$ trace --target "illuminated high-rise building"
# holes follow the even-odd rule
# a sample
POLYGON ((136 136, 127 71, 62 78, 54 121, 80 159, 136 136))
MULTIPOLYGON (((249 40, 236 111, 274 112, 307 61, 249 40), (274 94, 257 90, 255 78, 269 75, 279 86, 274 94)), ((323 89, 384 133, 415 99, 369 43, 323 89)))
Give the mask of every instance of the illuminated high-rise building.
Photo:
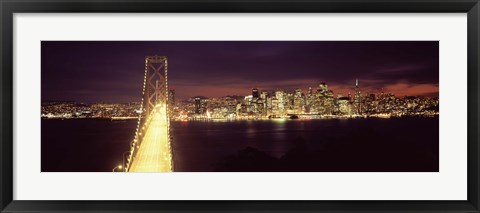
POLYGON ((354 99, 356 113, 359 115, 361 114, 361 98, 360 91, 358 85, 358 79, 356 79, 355 88, 355 101, 354 99))
POLYGON ((338 105, 338 108, 339 114, 344 115, 351 115, 351 108, 350 101, 348 97, 339 97, 337 101, 338 105))
POLYGON ((197 97, 194 99, 195 103, 195 114, 200 114, 201 112, 201 98, 197 97))
POLYGON ((315 97, 314 95, 311 87, 309 87, 305 98, 305 112, 307 113, 311 113, 314 106, 315 101, 315 97))
POLYGON ((318 90, 317 88, 317 92, 322 93, 322 94, 327 92, 328 90, 328 86, 325 82, 321 82, 319 85, 318 90))
POLYGON ((195 114, 204 114, 206 111, 206 105, 207 99, 205 98, 199 97, 195 97, 194 99, 195 103, 195 107, 194 110, 195 114))
POLYGON ((284 105, 285 113, 290 114, 295 112, 293 112, 294 106, 294 94, 292 93, 285 92, 284 95, 284 105))
POLYGON ((265 106, 266 110, 266 111, 268 115, 272 114, 273 108, 272 97, 267 97, 265 102, 266 108, 265 106))
POLYGON ((328 90, 328 86, 326 83, 322 82, 321 84, 320 82, 316 95, 315 102, 313 105, 314 112, 319 114, 326 115, 332 114, 334 110, 334 103, 333 92, 330 90, 328 90))
POLYGON ((294 113, 299 114, 303 113, 304 100, 303 93, 301 89, 296 89, 294 93, 293 106, 294 113))
POLYGON ((252 91, 252 98, 254 99, 258 99, 260 97, 259 92, 260 91, 256 88, 253 88, 252 91))
POLYGON ((261 103, 263 104, 263 114, 266 115, 272 113, 270 112, 271 106, 271 100, 269 96, 270 96, 268 92, 266 91, 262 91, 260 94, 261 103))
POLYGON ((264 100, 265 100, 269 97, 269 93, 266 91, 262 91, 260 95, 260 98, 264 100))
POLYGON ((277 90, 275 93, 275 97, 277 101, 277 107, 276 105, 277 112, 274 112, 279 115, 283 115, 285 111, 285 103, 287 99, 286 100, 285 93, 281 90, 277 90))

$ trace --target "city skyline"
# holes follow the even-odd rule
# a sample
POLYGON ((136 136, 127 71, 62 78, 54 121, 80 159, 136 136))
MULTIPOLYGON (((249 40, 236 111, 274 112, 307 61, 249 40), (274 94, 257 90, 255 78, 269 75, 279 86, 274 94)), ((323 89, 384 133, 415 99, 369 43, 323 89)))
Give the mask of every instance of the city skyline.
MULTIPOLYGON (((398 97, 391 93, 369 93, 363 94, 358 86, 358 80, 355 80, 355 92, 347 95, 335 95, 326 83, 322 82, 315 88, 310 87, 306 93, 299 89, 292 91, 286 91, 279 89, 274 92, 261 90, 253 87, 250 94, 242 96, 234 96, 214 97, 210 98, 199 96, 180 101, 175 98, 175 92, 169 91, 168 100, 169 115, 171 120, 206 119, 266 119, 284 117, 288 117, 292 115, 300 115, 304 118, 335 118, 376 117, 428 116, 438 116, 439 97, 411 96, 398 97)), ((141 102, 117 103, 92 103, 60 102, 42 102, 42 118, 96 118, 129 119, 136 118, 142 110, 141 102)))
POLYGON ((438 96, 438 42, 434 41, 363 42, 301 41, 280 42, 260 41, 233 41, 135 42, 70 42, 48 41, 42 43, 42 72, 42 101, 109 102, 132 102, 139 101, 139 96, 144 64, 133 59, 150 53, 167 55, 170 61, 169 88, 174 89, 178 100, 199 96, 203 96, 211 98, 232 95, 245 95, 251 93, 252 88, 273 92, 279 88, 289 92, 299 88, 304 92, 310 87, 315 88, 322 82, 326 82, 335 95, 346 95, 355 91, 355 79, 359 78, 359 85, 362 95, 369 93, 392 93, 398 96, 438 96), (80 58, 84 63, 74 63, 80 58))

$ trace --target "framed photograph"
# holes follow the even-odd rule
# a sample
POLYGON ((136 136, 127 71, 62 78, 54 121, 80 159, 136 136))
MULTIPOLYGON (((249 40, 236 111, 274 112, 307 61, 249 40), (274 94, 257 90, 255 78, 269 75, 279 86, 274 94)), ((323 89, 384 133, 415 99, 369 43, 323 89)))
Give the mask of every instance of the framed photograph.
POLYGON ((36 1, 1 1, 2 33, 1 82, 1 212, 104 212, 127 212, 148 211, 163 212, 228 211, 339 212, 373 211, 392 212, 480 212, 479 185, 478 97, 479 85, 479 5, 477 0, 361 1, 214 1, 206 0, 190 1, 55 1, 40 0, 36 1))

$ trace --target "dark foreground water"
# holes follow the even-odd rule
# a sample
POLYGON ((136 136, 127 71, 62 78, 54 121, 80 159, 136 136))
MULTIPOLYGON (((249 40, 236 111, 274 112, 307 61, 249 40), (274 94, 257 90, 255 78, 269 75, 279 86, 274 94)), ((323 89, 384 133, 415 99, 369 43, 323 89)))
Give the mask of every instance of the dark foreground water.
MULTIPOLYGON (((366 119, 291 120, 231 121, 203 121, 171 122, 171 131, 175 171, 192 172, 229 171, 271 171, 366 172, 409 172, 422 171, 427 172, 438 171, 439 146, 439 117, 431 118, 410 117, 383 119, 372 118, 366 119)), ((134 138, 136 120, 116 121, 96 119, 72 119, 70 120, 42 120, 42 152, 41 163, 43 172, 110 172, 115 165, 122 163, 122 154, 128 150, 130 141, 134 138)))

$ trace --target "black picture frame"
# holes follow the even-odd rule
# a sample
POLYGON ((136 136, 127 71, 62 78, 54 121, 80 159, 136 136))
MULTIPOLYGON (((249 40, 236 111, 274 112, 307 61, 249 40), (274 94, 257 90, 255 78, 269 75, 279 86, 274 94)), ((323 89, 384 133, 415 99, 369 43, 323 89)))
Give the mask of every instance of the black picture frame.
POLYGON ((1 55, 0 59, 1 69, 1 108, 0 133, 1 137, 0 150, 0 206, 1 212, 135 212, 192 212, 196 211, 209 212, 269 212, 273 211, 288 212, 310 212, 314 211, 339 212, 441 212, 480 212, 479 185, 479 133, 478 129, 479 117, 479 49, 480 39, 479 35, 480 5, 478 0, 324 0, 139 0, 88 0, 83 1, 53 0, 0 0, 1 16, 1 55), (169 13, 176 12, 180 13, 191 12, 195 13, 210 12, 214 13, 223 12, 233 13, 260 12, 312 13, 333 12, 363 13, 368 12, 381 13, 468 13, 468 199, 464 201, 19 201, 13 200, 13 160, 12 156, 13 138, 13 90, 13 13, 50 13, 115 13, 120 12, 129 13, 133 12, 152 13, 156 12, 169 13))

